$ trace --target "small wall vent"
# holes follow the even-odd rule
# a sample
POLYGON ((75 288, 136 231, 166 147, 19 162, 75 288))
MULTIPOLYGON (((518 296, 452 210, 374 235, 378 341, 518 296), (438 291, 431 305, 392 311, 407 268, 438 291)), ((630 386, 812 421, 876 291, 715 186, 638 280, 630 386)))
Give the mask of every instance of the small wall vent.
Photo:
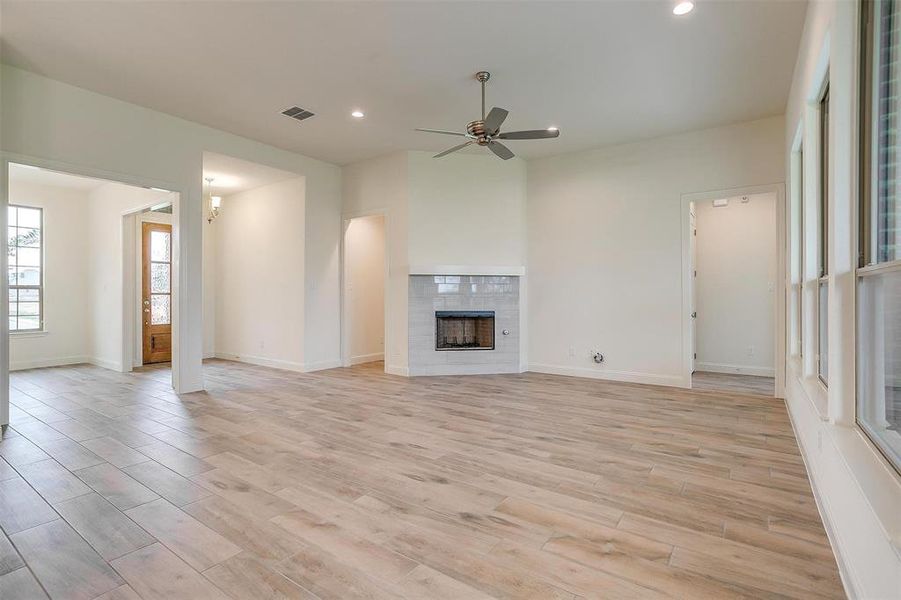
POLYGON ((315 115, 314 113, 308 110, 301 108, 297 106, 294 106, 287 109, 283 110, 281 114, 292 118, 296 120, 301 121, 309 118, 315 115))

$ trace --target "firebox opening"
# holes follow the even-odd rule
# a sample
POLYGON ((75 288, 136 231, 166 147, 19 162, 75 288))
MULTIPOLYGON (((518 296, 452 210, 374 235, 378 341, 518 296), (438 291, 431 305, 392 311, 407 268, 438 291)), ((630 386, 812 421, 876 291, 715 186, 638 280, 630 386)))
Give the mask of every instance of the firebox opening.
POLYGON ((495 346, 495 311, 436 311, 436 350, 493 350, 495 346))

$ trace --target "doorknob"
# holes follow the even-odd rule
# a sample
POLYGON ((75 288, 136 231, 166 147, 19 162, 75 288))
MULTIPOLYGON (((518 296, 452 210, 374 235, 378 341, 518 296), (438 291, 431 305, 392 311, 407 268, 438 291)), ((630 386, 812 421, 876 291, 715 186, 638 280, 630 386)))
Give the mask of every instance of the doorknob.
POLYGON ((696 312, 692 312, 690 316, 693 320, 694 319, 697 317, 697 312, 695 311, 696 312))
POLYGON ((144 301, 143 299, 143 303, 145 306, 149 306, 150 302, 149 300, 145 299, 144 301))

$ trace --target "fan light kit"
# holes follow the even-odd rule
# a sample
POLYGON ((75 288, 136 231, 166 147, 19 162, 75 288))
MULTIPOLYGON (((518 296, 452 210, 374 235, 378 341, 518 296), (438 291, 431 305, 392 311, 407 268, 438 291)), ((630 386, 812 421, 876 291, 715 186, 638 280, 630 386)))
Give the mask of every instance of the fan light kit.
POLYGON ((448 149, 434 156, 434 158, 440 158, 474 144, 486 147, 500 158, 506 160, 514 157, 514 153, 508 148, 497 140, 522 140, 555 138, 559 136, 559 130, 555 127, 550 127, 546 129, 509 132, 501 133, 500 128, 508 114, 507 110, 495 106, 486 116, 485 107, 485 84, 491 76, 487 71, 480 71, 474 76, 481 83, 481 119, 469 122, 466 126, 465 132, 417 128, 416 131, 466 137, 468 141, 448 149))
POLYGON ((687 14, 692 11, 694 7, 694 3, 690 0, 683 0, 676 3, 673 9, 673 14, 677 16, 682 16, 687 14))
POLYGON ((207 221, 210 225, 220 214, 221 202, 221 197, 212 195, 212 186, 214 178, 208 176, 205 180, 208 186, 209 210, 207 221))

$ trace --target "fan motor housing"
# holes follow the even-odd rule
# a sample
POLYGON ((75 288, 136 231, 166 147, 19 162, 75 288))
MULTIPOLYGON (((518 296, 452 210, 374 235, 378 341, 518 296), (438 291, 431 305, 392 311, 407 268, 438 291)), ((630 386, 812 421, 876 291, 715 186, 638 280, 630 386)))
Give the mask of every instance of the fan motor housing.
POLYGON ((485 145, 490 142, 489 134, 485 128, 484 120, 476 120, 468 123, 466 127, 466 131, 470 137, 474 138, 477 143, 481 145, 485 145))

